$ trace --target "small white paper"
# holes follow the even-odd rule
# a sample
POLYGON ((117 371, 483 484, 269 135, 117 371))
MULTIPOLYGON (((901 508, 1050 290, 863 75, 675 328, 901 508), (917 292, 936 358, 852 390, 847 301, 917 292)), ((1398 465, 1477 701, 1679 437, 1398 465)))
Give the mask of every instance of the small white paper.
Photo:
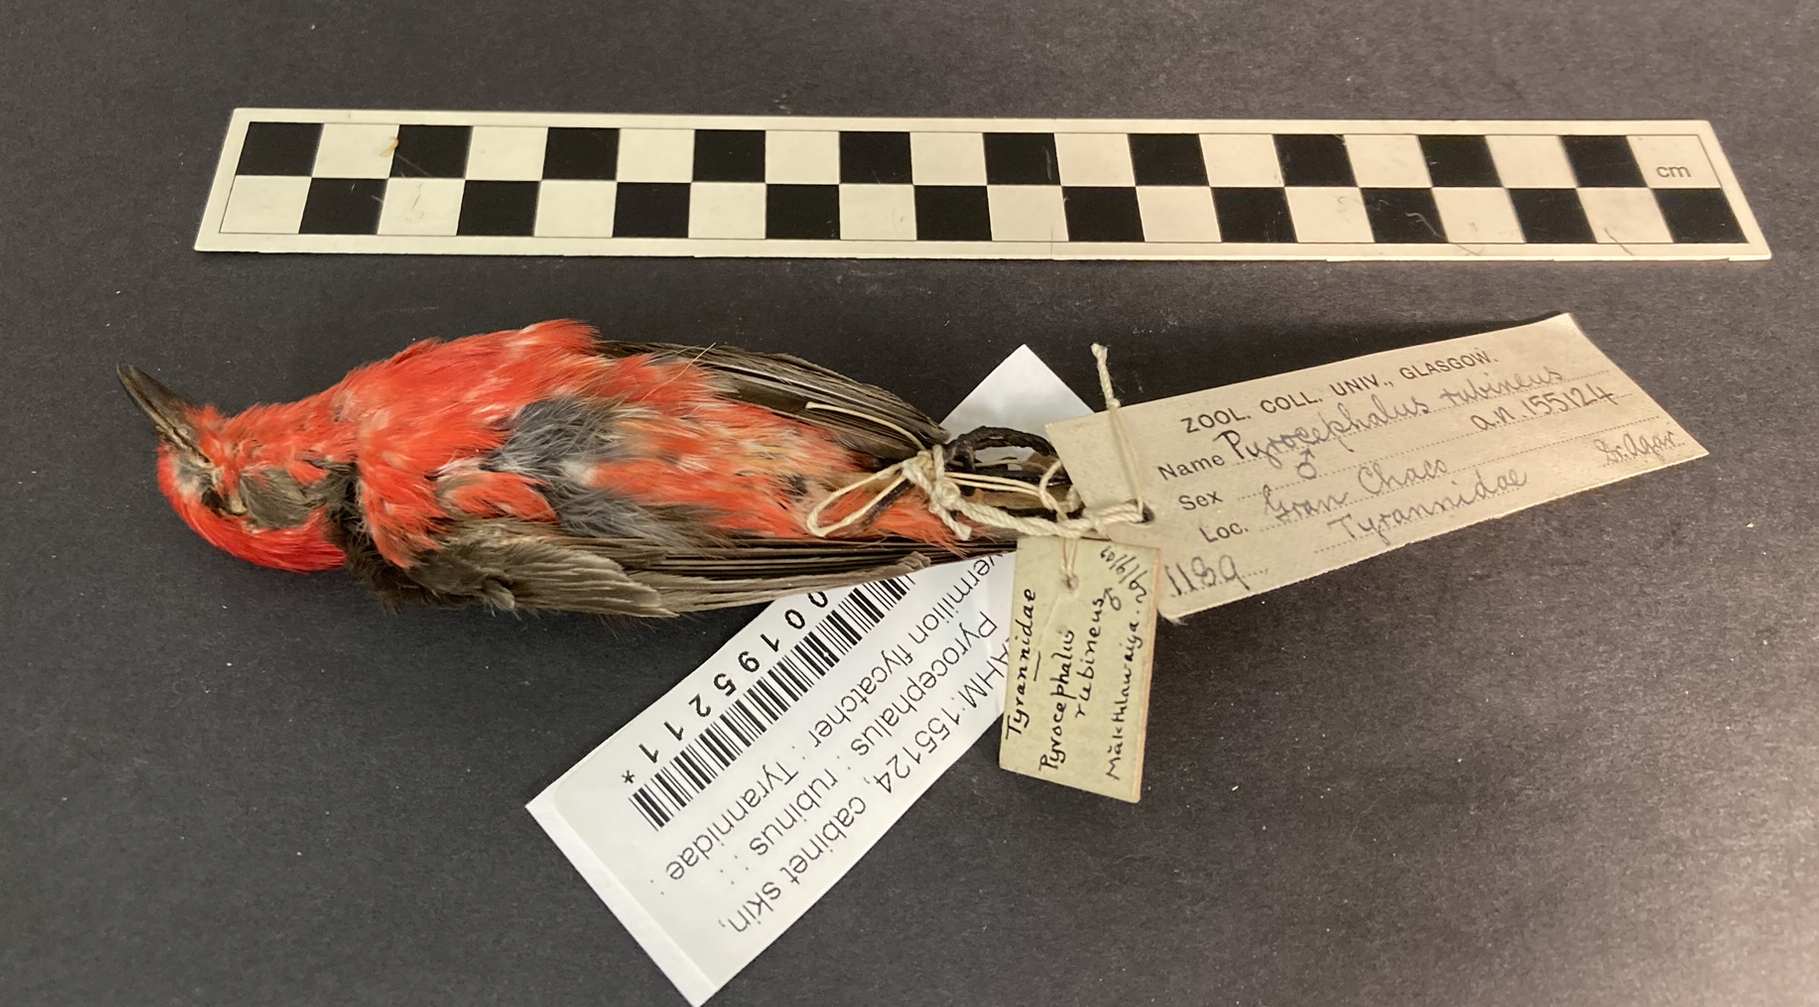
MULTIPOLYGON (((1009 554, 937 566, 897 580, 779 600, 768 607, 697 670, 569 770, 528 805, 530 812, 692 1005, 702 1004, 806 912, 999 717, 1003 702, 1012 560, 1009 554)), ((943 422, 954 433, 989 424, 1038 431, 1050 421, 1088 414, 1089 408, 1025 346, 1006 359, 943 422)))

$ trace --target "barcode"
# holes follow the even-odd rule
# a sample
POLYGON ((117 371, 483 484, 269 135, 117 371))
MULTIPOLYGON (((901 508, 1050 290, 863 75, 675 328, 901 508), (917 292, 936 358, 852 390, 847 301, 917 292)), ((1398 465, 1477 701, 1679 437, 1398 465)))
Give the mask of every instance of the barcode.
POLYGON ((653 829, 661 829, 774 724, 879 622, 909 592, 907 577, 858 585, 767 670, 737 695, 706 727, 628 798, 653 829))

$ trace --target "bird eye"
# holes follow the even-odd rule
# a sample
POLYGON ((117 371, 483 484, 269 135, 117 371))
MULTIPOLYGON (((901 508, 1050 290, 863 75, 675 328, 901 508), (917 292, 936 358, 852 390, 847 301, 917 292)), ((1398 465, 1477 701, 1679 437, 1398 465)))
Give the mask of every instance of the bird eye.
POLYGON ((212 485, 201 490, 200 499, 203 504, 213 510, 233 516, 242 516, 248 513, 244 501, 237 490, 224 497, 212 485))

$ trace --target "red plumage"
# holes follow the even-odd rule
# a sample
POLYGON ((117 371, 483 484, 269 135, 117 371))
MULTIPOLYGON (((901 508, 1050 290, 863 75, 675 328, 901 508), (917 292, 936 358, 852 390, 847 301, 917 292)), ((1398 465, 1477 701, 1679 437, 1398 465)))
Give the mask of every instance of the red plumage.
POLYGON ((358 564, 377 587, 439 601, 485 600, 512 607, 551 594, 557 607, 657 613, 736 603, 842 578, 848 582, 912 567, 928 555, 957 548, 951 533, 916 492, 900 495, 842 537, 859 551, 810 537, 804 522, 810 510, 833 490, 942 439, 939 427, 892 395, 799 360, 725 349, 603 342, 582 322, 555 321, 449 341, 424 340, 383 361, 358 368, 330 388, 292 403, 254 406, 232 416, 181 399, 138 371, 123 368, 122 379, 160 431, 159 484, 178 514, 210 543, 253 563, 299 572, 358 564), (575 604, 578 579, 631 599, 625 604, 575 604))

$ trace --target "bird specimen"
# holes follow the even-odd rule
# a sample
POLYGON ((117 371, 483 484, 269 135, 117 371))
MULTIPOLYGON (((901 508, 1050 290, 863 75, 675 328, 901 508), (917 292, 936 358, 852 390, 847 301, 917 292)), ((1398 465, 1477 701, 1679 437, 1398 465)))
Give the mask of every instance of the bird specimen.
POLYGON ((1044 472, 1043 500, 1059 469, 1045 440, 1015 431, 984 427, 950 443, 939 425, 895 395, 795 357, 731 349, 603 340, 583 322, 549 321, 514 330, 415 343, 389 359, 358 368, 317 394, 290 403, 255 405, 232 416, 182 397, 137 368, 121 367, 119 379, 158 433, 157 483, 181 519, 211 544, 250 562, 299 573, 346 567, 387 600, 651 616, 745 604, 901 574, 937 561, 1010 548, 1013 537, 932 510, 924 490, 901 482, 869 498, 841 492, 932 448, 938 469, 972 476, 968 499, 990 500, 994 485, 1032 484, 1044 472), (1016 448, 1024 456, 984 464, 981 450, 1016 448))

